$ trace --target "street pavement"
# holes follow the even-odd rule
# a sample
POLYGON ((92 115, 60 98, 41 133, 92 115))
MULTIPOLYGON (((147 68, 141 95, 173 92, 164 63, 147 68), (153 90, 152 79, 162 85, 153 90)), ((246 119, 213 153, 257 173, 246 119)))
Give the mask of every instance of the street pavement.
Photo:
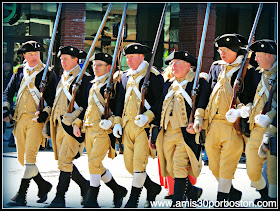
MULTIPOLYGON (((2 174, 2 208, 10 208, 7 204, 19 189, 21 179, 25 168, 18 162, 17 157, 16 148, 8 147, 8 142, 3 141, 2 174)), ((37 166, 43 178, 50 182, 53 186, 48 196, 48 199, 43 203, 35 203, 38 199, 37 194, 38 188, 34 181, 32 180, 27 194, 27 208, 41 208, 49 204, 55 196, 59 173, 57 162, 54 158, 53 150, 39 150, 37 158, 37 166)), ((201 173, 197 180, 196 186, 203 188, 203 192, 201 198, 203 205, 196 208, 207 208, 212 206, 216 199, 218 183, 213 175, 207 166, 203 166, 201 173)), ((256 199, 260 197, 260 195, 255 189, 251 187, 251 183, 246 172, 246 165, 243 163, 239 163, 235 175, 233 182, 234 187, 242 191, 243 192, 242 199, 246 205, 242 208, 246 207, 253 208, 252 202, 256 199)), ((116 181, 121 185, 127 188, 129 192, 125 198, 124 197, 122 208, 128 200, 132 182, 132 175, 128 173, 125 167, 122 154, 118 154, 117 157, 113 160, 107 157, 103 161, 104 166, 109 169, 116 181)), ((69 188, 66 194, 66 208, 82 208, 80 201, 80 191, 79 187, 75 182, 71 180, 69 188)), ((101 180, 101 187, 99 192, 98 201, 101 208, 113 208, 112 200, 113 198, 113 193, 101 180)), ((148 174, 153 181, 159 183, 158 164, 158 160, 150 157, 148 161, 147 170, 148 174)), ((89 180, 87 156, 86 152, 84 152, 81 157, 75 160, 74 163, 85 178, 89 180)), ((171 200, 165 199, 163 198, 168 194, 168 190, 163 188, 161 192, 156 199, 162 204, 158 204, 153 208, 169 208, 171 200)), ((145 201, 147 193, 144 187, 139 202, 139 208, 144 208, 145 201)), ((26 207, 17 207, 20 208, 26 208, 26 207)))

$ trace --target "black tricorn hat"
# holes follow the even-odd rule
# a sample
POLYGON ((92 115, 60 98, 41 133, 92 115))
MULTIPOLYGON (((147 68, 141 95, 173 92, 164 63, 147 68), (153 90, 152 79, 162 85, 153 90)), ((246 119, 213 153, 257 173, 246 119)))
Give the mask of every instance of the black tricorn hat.
POLYGON ((33 52, 37 51, 44 52, 45 50, 45 48, 40 44, 36 41, 28 41, 24 43, 23 43, 21 47, 18 49, 17 54, 20 54, 28 52, 33 52))
POLYGON ((83 50, 81 50, 79 51, 80 57, 80 59, 85 59, 87 57, 87 53, 83 50))
POLYGON ((63 46, 59 47, 59 53, 58 51, 57 57, 59 57, 63 54, 67 54, 71 56, 77 57, 79 59, 85 58, 84 55, 83 51, 79 52, 81 51, 77 48, 72 46, 63 46))
POLYGON ((133 43, 128 45, 123 48, 123 54, 124 56, 128 54, 150 54, 152 51, 152 49, 145 45, 143 45, 139 43, 133 43))
POLYGON ((108 64, 112 64, 112 56, 107 53, 99 52, 100 53, 95 53, 90 59, 90 61, 99 60, 106 62, 108 64))
POLYGON ((215 46, 218 47, 226 47, 237 53, 241 50, 244 50, 246 45, 248 44, 248 43, 247 39, 243 37, 243 36, 239 34, 234 33, 232 34, 226 34, 219 36, 215 39, 215 46))
POLYGON ((170 61, 171 62, 174 59, 179 59, 187 62, 191 64, 191 66, 196 66, 197 64, 197 59, 187 51, 173 51, 165 60, 165 64, 168 65, 170 61))
POLYGON ((277 45, 275 41, 267 39, 262 39, 264 40, 258 40, 256 41, 251 45, 248 47, 253 51, 258 52, 262 52, 276 55, 277 53, 277 45))

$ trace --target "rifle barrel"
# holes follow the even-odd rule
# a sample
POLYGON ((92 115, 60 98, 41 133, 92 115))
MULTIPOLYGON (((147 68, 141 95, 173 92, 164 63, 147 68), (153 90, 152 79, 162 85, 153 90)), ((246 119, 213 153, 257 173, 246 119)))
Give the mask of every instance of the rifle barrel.
POLYGON ((108 17, 110 11, 112 6, 112 3, 110 3, 105 14, 98 30, 95 37, 93 42, 89 50, 83 66, 81 71, 78 76, 76 80, 76 82, 79 82, 84 74, 85 71, 89 63, 89 60, 94 50, 99 37, 104 27, 108 17))
POLYGON ((164 6, 160 21, 156 36, 153 47, 152 51, 152 55, 150 60, 146 75, 145 76, 143 84, 141 88, 141 97, 140 102, 141 100, 140 106, 138 112, 138 114, 143 114, 144 110, 145 95, 146 95, 147 90, 149 82, 151 68, 152 68, 156 52, 158 44, 163 26, 165 16, 167 8, 167 4, 169 3, 165 3, 164 6))
POLYGON ((47 72, 49 67, 51 56, 53 48, 55 37, 57 29, 60 16, 62 5, 62 3, 59 3, 59 5, 56 17, 55 23, 53 29, 53 31, 51 41, 49 47, 48 53, 47 60, 44 72, 42 77, 42 81, 45 81, 47 72))
MULTIPOLYGON (((253 39, 255 32, 259 19, 263 6, 263 3, 260 3, 259 6, 254 22, 253 27, 252 27, 248 42, 248 44, 246 48, 246 55, 243 57, 246 58, 247 58, 249 53, 249 46, 251 43, 253 39)), ((237 81, 240 78, 241 74, 246 62, 246 59, 243 59, 243 60, 242 64, 240 68, 237 76, 236 79, 237 81)))
POLYGON ((207 3, 207 7, 205 16, 203 30, 201 39, 200 48, 199 52, 197 65, 195 78, 194 81, 193 87, 193 91, 192 95, 194 95, 197 89, 197 83, 201 66, 203 53, 205 42, 207 31, 209 18, 210 10, 211 3, 207 3))
POLYGON ((110 80, 112 76, 114 70, 113 69, 115 68, 115 64, 117 60, 117 55, 120 42, 123 29, 125 17, 126 16, 126 12, 128 4, 129 3, 125 3, 125 4, 122 16, 121 22, 119 28, 118 35, 115 47, 113 58, 112 64, 109 75, 109 80, 107 82, 107 86, 105 87, 109 87, 109 86, 111 82, 111 80, 110 80))
POLYGON ((151 68, 153 65, 154 60, 157 48, 161 33, 163 26, 165 16, 167 8, 167 2, 166 4, 165 2, 164 7, 160 21, 160 22, 157 32, 152 51, 152 56, 150 60, 146 76, 145 77, 143 85, 145 84, 146 85, 149 79, 150 73, 151 68))

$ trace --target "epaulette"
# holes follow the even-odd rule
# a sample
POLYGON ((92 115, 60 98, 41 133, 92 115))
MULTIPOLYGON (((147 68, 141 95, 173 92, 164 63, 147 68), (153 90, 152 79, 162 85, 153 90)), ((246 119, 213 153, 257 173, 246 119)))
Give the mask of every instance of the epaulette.
POLYGON ((92 76, 87 72, 86 72, 83 74, 89 77, 92 76))
POLYGON ((204 78, 207 82, 208 81, 208 77, 209 77, 208 73, 204 72, 200 72, 199 75, 200 78, 204 78))
POLYGON ((254 67, 250 64, 249 63, 247 69, 250 69, 254 67))
POLYGON ((116 71, 113 76, 113 82, 116 83, 114 82, 119 81, 123 73, 123 71, 116 71))
POLYGON ((19 68, 23 68, 25 65, 26 64, 22 64, 18 66, 16 66, 13 70, 14 74, 17 74, 19 68))
POLYGON ((151 70, 151 72, 155 74, 156 76, 160 74, 162 74, 154 67, 152 67, 151 70))

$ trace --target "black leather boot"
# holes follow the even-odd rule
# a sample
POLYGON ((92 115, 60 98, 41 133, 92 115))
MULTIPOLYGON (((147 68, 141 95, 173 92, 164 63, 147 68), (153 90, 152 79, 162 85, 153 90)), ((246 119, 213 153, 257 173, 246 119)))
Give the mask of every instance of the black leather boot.
POLYGON ((84 204, 83 208, 100 208, 99 203, 98 205, 97 199, 99 192, 100 186, 98 187, 94 187, 90 186, 87 193, 84 198, 84 204))
POLYGON ((225 205, 225 201, 228 201, 229 195, 229 193, 218 192, 217 197, 217 201, 219 201, 219 204, 217 203, 218 204, 214 204, 216 205, 215 208, 223 208, 227 207, 225 205))
POLYGON ((47 199, 47 195, 50 191, 52 187, 51 183, 50 183, 43 179, 39 172, 38 173, 34 178, 33 176, 33 179, 37 185, 38 187, 38 192, 37 196, 41 199, 37 200, 37 203, 42 203, 46 201, 47 199))
POLYGON ((59 182, 57 186, 57 190, 55 198, 53 200, 50 205, 46 206, 46 208, 65 208, 65 194, 67 191, 69 187, 70 183, 71 172, 68 172, 60 171, 59 180, 59 182))
POLYGON ((87 193, 90 186, 90 185, 89 181, 84 178, 80 173, 76 167, 77 166, 73 165, 72 178, 72 180, 76 182, 79 186, 81 191, 81 205, 84 205, 84 199, 87 193))
POLYGON ((127 189, 122 186, 118 185, 114 179, 113 176, 112 178, 109 182, 105 183, 113 192, 114 194, 113 199, 113 203, 115 206, 115 208, 120 208, 122 205, 123 199, 126 195, 128 191, 127 190, 127 189))
POLYGON ((231 201, 240 201, 242 196, 242 192, 234 188, 232 184, 229 194, 229 196, 228 200, 231 201))
POLYGON ((268 189, 266 185, 265 188, 264 188, 260 190, 258 190, 259 194, 260 192, 261 198, 257 199, 254 200, 254 204, 258 205, 256 204, 260 201, 270 201, 271 199, 268 195, 268 189))
POLYGON ((186 178, 175 178, 174 189, 174 193, 173 195, 171 208, 182 208, 183 206, 182 202, 183 202, 185 197, 184 196, 186 189, 186 178))
POLYGON ((140 196, 143 188, 144 187, 138 188, 132 186, 131 193, 129 199, 124 208, 136 208, 138 207, 139 199, 140 196))
POLYGON ((194 187, 187 176, 186 183, 186 191, 185 193, 188 200, 197 201, 199 199, 203 192, 202 188, 200 188, 195 186, 194 187))
POLYGON ((10 202, 6 205, 13 206, 26 206, 26 197, 27 191, 29 187, 31 179, 31 178, 29 179, 22 179, 21 182, 19 190, 13 198, 11 200, 14 202, 10 202))
POLYGON ((148 175, 146 175, 146 177, 145 181, 144 186, 147 190, 147 197, 146 202, 144 206, 146 208, 151 208, 151 201, 155 201, 156 196, 160 193, 162 188, 161 187, 160 185, 154 182, 150 179, 148 175))

